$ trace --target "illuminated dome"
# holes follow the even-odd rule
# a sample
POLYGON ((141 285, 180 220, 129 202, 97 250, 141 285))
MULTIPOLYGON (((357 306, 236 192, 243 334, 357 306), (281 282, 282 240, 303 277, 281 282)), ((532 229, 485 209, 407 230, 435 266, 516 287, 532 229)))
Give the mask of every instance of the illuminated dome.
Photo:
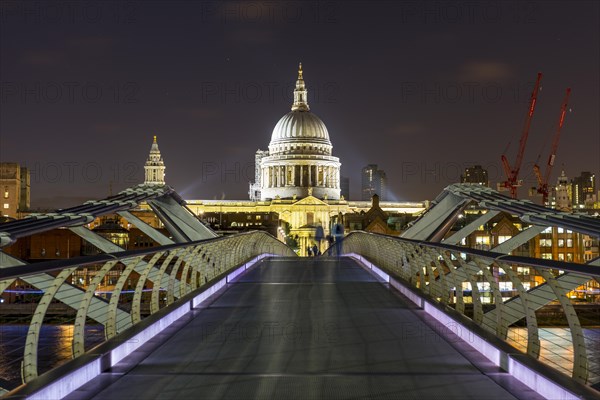
POLYGON ((250 184, 249 194, 251 199, 257 200, 301 198, 312 196, 324 199, 336 200, 340 198, 340 163, 337 157, 332 156, 332 146, 327 128, 321 119, 310 112, 307 97, 307 91, 303 77, 302 65, 300 63, 294 94, 294 100, 291 110, 280 119, 275 126, 272 133, 268 151, 258 150, 255 159, 255 182, 250 184))
POLYGON ((282 117, 276 125, 272 133, 269 149, 271 154, 284 154, 305 153, 309 152, 319 154, 326 154, 330 155, 332 147, 327 129, 321 119, 309 111, 304 111, 296 110, 290 112, 282 117))

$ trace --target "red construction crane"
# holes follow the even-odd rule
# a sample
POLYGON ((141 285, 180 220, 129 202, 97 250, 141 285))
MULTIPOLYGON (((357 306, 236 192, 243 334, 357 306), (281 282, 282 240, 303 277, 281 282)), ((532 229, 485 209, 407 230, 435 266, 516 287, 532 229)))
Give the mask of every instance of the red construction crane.
MULTIPOLYGON (((544 176, 542 177, 540 168, 537 162, 534 166, 534 171, 537 178, 538 184, 537 192, 543 195, 542 205, 547 203, 549 191, 548 186, 548 181, 553 168, 562 128, 565 120, 566 112, 571 89, 567 87, 565 96, 561 106, 559 119, 558 120, 557 129, 554 135, 551 151, 548 159, 544 176)), ((539 161, 539 155, 538 157, 538 163, 539 161)))
POLYGON ((507 158, 504 153, 501 158, 505 174, 507 179, 499 185, 499 189, 510 190, 512 198, 517 198, 517 190, 522 184, 522 180, 519 180, 518 177, 523 158, 530 127, 536 104, 539 90, 542 73, 538 73, 536 82, 530 99, 528 111, 521 137, 516 160, 512 168, 511 167, 507 158))

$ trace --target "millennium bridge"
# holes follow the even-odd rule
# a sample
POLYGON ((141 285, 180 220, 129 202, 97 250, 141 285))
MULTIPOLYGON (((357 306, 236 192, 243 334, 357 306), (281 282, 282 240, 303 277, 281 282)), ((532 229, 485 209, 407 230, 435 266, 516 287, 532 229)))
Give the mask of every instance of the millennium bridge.
POLYGON ((600 220, 586 215, 564 213, 508 197, 488 188, 458 184, 448 186, 431 205, 400 237, 353 231, 321 257, 297 257, 292 249, 265 232, 255 231, 220 237, 195 217, 174 190, 167 186, 137 186, 99 201, 0 224, 0 246, 5 247, 22 238, 57 228, 67 228, 100 250, 101 254, 29 264, 0 251, 0 293, 8 293, 22 283, 38 290, 18 324, 6 316, 12 304, 1 303, 0 359, 2 395, 7 399, 254 398, 298 398, 583 399, 600 398, 600 315, 579 308, 568 293, 600 279, 600 259, 581 264, 511 255, 514 250, 552 226, 596 237, 600 236, 600 220), (96 217, 118 213, 160 246, 127 251, 86 227, 96 217), (488 251, 460 246, 461 241, 502 211, 519 218, 530 227, 488 251), (169 232, 169 238, 131 213, 142 203, 147 204, 169 232), (457 229, 452 229, 466 208, 474 205, 485 210, 476 220, 457 229), (560 324, 541 323, 539 310, 550 305, 560 324), (84 269, 94 271, 86 285, 71 278, 84 269), (115 285, 109 294, 98 289, 107 279, 115 285), (511 282, 509 295, 502 284, 511 282))

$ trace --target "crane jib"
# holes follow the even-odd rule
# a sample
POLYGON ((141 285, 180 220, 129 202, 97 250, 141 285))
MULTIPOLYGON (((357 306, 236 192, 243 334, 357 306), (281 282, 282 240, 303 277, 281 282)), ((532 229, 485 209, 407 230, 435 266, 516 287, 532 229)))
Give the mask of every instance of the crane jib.
POLYGON ((535 97, 534 99, 533 97, 531 104, 529 115, 530 118, 533 115, 535 107, 536 101, 535 97))

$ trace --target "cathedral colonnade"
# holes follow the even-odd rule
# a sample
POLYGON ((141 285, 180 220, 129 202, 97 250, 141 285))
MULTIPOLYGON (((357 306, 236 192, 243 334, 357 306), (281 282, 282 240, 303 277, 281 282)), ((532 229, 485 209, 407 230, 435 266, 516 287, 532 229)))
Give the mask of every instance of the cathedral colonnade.
POLYGON ((266 188, 274 188, 292 186, 305 188, 310 187, 335 188, 339 187, 339 165, 324 163, 310 164, 304 163, 292 164, 288 163, 284 165, 265 165, 261 167, 262 180, 266 188))

